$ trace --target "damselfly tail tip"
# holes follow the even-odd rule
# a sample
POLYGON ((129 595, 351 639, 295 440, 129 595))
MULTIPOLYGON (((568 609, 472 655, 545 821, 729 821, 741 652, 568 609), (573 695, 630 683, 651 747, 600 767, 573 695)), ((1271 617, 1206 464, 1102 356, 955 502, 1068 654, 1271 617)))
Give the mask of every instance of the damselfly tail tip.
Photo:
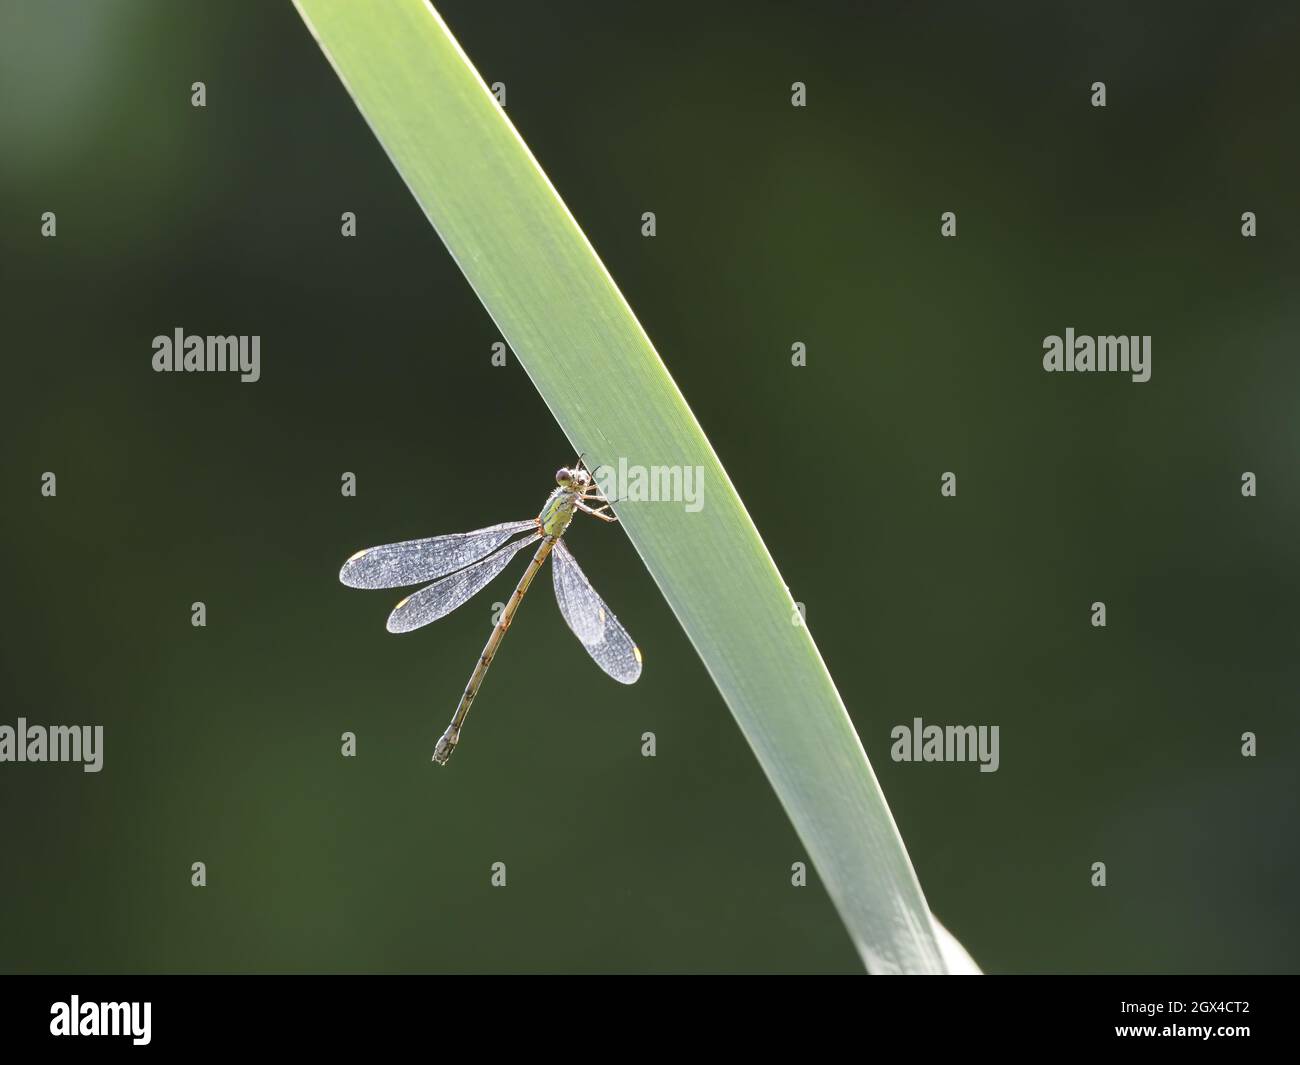
POLYGON ((439 739, 432 757, 432 761, 441 766, 446 766, 458 741, 458 733, 449 729, 439 739))

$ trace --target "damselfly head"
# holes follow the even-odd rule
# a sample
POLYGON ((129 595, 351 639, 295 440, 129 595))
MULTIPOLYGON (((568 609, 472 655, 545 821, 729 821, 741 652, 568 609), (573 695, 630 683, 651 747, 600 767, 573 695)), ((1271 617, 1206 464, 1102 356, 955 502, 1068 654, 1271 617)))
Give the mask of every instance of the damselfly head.
POLYGON ((590 482, 590 476, 584 469, 576 468, 562 468, 556 471, 557 484, 563 487, 571 489, 578 489, 585 488, 590 482))

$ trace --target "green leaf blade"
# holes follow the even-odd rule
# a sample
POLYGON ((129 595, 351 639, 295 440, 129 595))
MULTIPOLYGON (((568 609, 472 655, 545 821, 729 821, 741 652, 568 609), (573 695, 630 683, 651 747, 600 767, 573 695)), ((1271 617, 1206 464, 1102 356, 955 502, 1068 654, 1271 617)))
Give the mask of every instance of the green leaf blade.
POLYGON ((617 507, 622 524, 747 738, 808 852, 869 971, 880 973, 946 972, 956 967, 948 942, 941 940, 886 802, 851 721, 806 627, 795 623, 795 605, 764 543, 700 427, 639 322, 567 208, 437 13, 419 0, 362 5, 332 0, 295 0, 298 9, 379 140, 568 437, 592 467, 625 460, 643 466, 700 467, 704 473, 703 509, 689 514, 679 505, 629 503, 617 507))

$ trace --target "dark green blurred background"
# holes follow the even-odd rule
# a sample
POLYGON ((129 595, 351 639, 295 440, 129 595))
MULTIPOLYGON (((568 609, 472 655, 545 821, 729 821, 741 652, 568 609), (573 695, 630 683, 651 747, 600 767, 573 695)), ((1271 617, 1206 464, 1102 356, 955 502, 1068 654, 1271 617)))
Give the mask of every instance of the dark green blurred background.
MULTIPOLYGON (((447 3, 438 6, 487 80, 507 83, 509 113, 622 287, 720 454, 810 624, 866 745, 933 908, 988 971, 1272 971, 1297 969, 1300 529, 1297 202, 1300 31, 1294 5, 944 5, 447 3), (1153 335, 1153 380, 1042 373, 1041 340, 1065 330, 1153 335), (888 730, 912 720, 1001 725, 1001 769, 892 763, 888 730), (943 210, 958 212, 958 239, 939 239, 943 210), (808 109, 788 105, 793 80, 808 83, 808 109), (958 472, 959 497, 940 499, 944 470, 958 472), (1259 475, 1259 498, 1240 497, 1243 470, 1259 475), (1243 210, 1258 213, 1259 237, 1239 236, 1243 210), (1092 601, 1107 602, 1108 628, 1089 626, 1092 601), (1258 758, 1238 754, 1244 730, 1259 734, 1258 758), (1094 80, 1107 82, 1108 107, 1088 106, 1094 80), (793 341, 808 344, 808 368, 790 368, 793 341), (658 213, 659 236, 639 236, 644 210, 658 213), (1096 860, 1108 863, 1109 887, 1088 886, 1096 860)), ((11 971, 858 971, 857 958, 821 886, 790 887, 790 864, 806 856, 725 707, 622 533, 587 521, 569 539, 589 575, 647 652, 644 679, 624 690, 589 664, 544 587, 527 601, 446 772, 428 757, 521 563, 463 611, 410 637, 388 636, 382 623, 401 592, 362 594, 338 585, 338 565, 358 547, 533 516, 570 449, 520 367, 490 367, 491 323, 288 3, 4 2, 0 9, 0 193, 6 589, 1 723, 104 724, 106 768, 1 764, 0 969, 11 971), (151 337, 175 329, 262 335, 262 381, 151 372, 151 337), (561 743, 537 693, 570 685, 561 743), (342 731, 358 733, 359 758, 339 757, 342 731), (489 887, 491 862, 507 862, 509 887, 489 887), (339 236, 342 211, 358 213, 359 237, 339 236), (58 238, 40 238, 44 210, 58 212, 58 238), (209 887, 189 887, 194 860, 207 862, 209 887), (208 604, 208 628, 190 627, 192 601, 208 604), (38 494, 44 470, 58 473, 57 499, 38 494), (343 471, 359 475, 358 498, 339 495, 343 471), (658 758, 638 754, 644 730, 657 732, 658 758), (208 107, 190 107, 192 81, 207 83, 208 107)))

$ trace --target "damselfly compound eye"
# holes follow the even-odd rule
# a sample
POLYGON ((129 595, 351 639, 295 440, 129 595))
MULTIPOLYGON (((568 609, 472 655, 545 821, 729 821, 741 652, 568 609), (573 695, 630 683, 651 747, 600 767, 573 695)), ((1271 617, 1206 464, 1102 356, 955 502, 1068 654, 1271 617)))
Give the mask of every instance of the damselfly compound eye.
POLYGON ((562 468, 556 471, 556 480, 558 484, 562 485, 569 481, 571 477, 570 471, 566 468, 562 468))

